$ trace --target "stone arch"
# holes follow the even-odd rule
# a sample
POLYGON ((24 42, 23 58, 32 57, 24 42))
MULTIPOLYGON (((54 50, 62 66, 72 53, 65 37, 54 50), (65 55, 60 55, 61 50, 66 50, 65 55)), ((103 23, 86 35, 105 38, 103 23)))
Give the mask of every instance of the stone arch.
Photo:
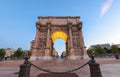
POLYGON ((66 50, 66 56, 68 56, 68 36, 69 38, 68 33, 67 35, 64 31, 60 30, 58 30, 54 31, 51 35, 51 55, 53 55, 53 51, 54 47, 53 49, 54 43, 54 41, 60 38, 64 40, 65 44, 66 48, 65 46, 66 50))
POLYGON ((84 41, 82 33, 82 22, 80 21, 80 17, 76 16, 72 17, 68 16, 64 17, 53 17, 50 16, 46 17, 38 17, 39 20, 38 21, 36 24, 36 34, 35 41, 34 39, 31 43, 30 51, 31 49, 32 55, 30 59, 32 60, 41 59, 52 59, 52 52, 50 51, 53 51, 53 42, 58 38, 63 38, 66 43, 66 51, 67 59, 80 59, 82 56, 82 58, 86 58, 88 57, 86 51, 84 43, 84 41))

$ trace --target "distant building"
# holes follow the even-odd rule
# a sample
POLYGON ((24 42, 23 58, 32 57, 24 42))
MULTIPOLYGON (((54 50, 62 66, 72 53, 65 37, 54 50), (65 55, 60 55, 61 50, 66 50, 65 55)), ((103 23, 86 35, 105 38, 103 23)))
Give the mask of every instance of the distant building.
POLYGON ((9 48, 5 49, 6 55, 5 53, 5 57, 10 57, 16 50, 12 48, 9 48))
POLYGON ((63 51, 61 55, 61 58, 65 58, 66 56, 66 51, 63 51))
POLYGON ((101 46, 100 47, 105 49, 110 50, 111 48, 110 44, 98 44, 96 45, 91 45, 89 49, 93 49, 97 46, 101 46))
POLYGON ((120 48, 120 44, 114 44, 119 48, 120 48))

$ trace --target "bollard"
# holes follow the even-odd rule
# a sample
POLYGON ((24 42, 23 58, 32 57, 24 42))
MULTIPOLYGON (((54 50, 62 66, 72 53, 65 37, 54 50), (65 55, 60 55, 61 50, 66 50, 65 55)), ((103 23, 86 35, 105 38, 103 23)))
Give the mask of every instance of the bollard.
POLYGON ((29 62, 28 63, 28 59, 30 58, 26 57, 25 58, 24 64, 20 65, 20 67, 19 76, 17 77, 30 77, 30 68, 31 66, 29 62))
POLYGON ((102 77, 101 70, 100 71, 100 66, 99 65, 101 64, 97 63, 96 62, 93 55, 92 54, 91 59, 89 63, 90 73, 90 77, 102 77))

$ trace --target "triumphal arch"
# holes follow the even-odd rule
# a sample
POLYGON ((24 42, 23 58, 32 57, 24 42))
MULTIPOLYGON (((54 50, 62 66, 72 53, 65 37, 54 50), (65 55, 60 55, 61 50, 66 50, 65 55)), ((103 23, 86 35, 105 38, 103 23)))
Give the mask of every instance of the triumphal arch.
POLYGON ((32 53, 32 55, 30 59, 32 60, 41 59, 46 59, 44 60, 48 59, 48 60, 53 58, 54 52, 54 46, 53 48, 54 42, 55 40, 60 38, 64 40, 66 45, 66 52, 65 54, 67 59, 74 59, 87 58, 87 55, 84 43, 84 41, 82 33, 82 22, 80 21, 80 17, 78 16, 73 16, 75 17, 69 16, 62 17, 56 16, 50 16, 44 17, 40 16, 39 18, 38 16, 38 22, 36 22, 36 35, 35 40, 32 40, 30 49, 32 53))

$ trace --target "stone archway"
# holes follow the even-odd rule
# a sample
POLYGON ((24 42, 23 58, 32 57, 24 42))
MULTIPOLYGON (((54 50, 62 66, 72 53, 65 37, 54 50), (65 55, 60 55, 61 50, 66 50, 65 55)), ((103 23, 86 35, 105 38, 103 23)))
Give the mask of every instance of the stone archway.
POLYGON ((57 30, 59 31, 54 31, 56 32, 52 33, 51 38, 51 44, 52 42, 51 49, 51 55, 53 55, 53 49, 55 48, 53 48, 55 40, 59 39, 63 39, 65 43, 66 48, 65 46, 66 50, 66 56, 68 56, 68 47, 67 49, 68 43, 67 44, 68 40, 68 35, 64 32, 60 30, 57 30))
POLYGON ((70 16, 64 17, 52 17, 48 16, 50 17, 38 17, 39 19, 37 23, 36 24, 36 34, 35 41, 34 39, 31 43, 30 51, 32 52, 32 55, 30 59, 32 60, 41 59, 52 59, 52 52, 50 51, 53 51, 53 43, 55 39, 60 38, 64 39, 66 42, 67 59, 75 59, 86 58, 88 57, 86 51, 84 43, 84 41, 82 33, 82 22, 80 21, 80 17, 68 17, 70 16), (62 35, 63 33, 63 36, 60 36, 62 35), (57 35, 60 34, 61 34, 61 35, 57 35))

